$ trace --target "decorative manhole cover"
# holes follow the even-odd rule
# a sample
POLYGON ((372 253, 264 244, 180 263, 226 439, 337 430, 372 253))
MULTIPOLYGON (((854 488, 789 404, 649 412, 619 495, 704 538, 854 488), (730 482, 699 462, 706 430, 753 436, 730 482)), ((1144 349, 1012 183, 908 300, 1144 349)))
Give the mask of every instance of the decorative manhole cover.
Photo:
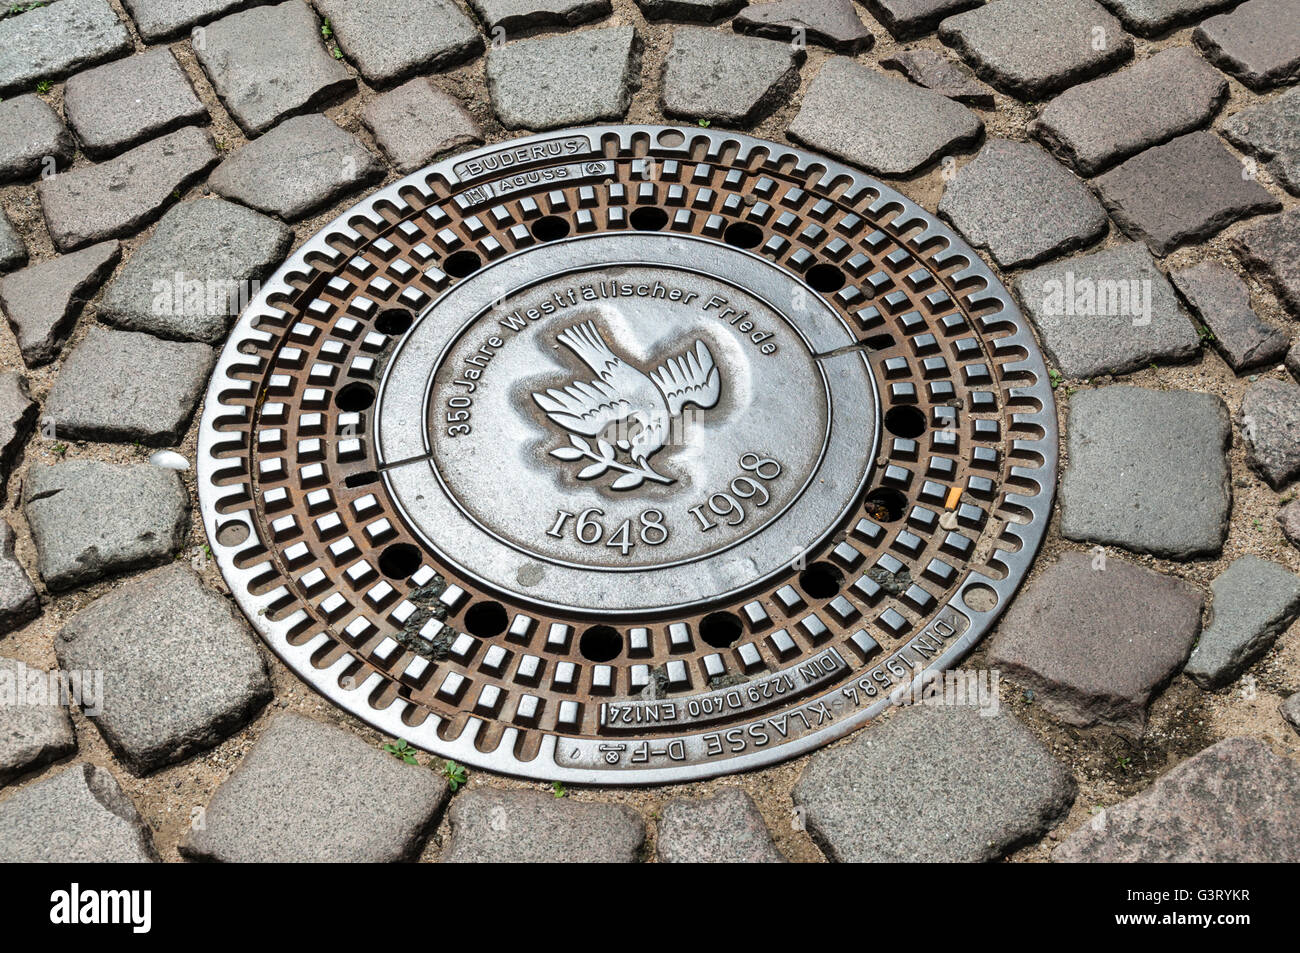
POLYGON ((207 395, 200 447, 200 495, 211 546, 238 602, 277 654, 327 698, 386 732, 458 761, 518 775, 599 784, 656 783, 742 770, 793 756, 860 726, 924 670, 953 665, 987 629, 1025 574, 1046 527, 1055 480, 1057 425, 1046 369, 1011 298, 970 249, 930 215, 882 184, 820 156, 740 135, 689 128, 612 125, 533 137, 461 155, 393 184, 336 220, 289 261, 239 320, 207 395))

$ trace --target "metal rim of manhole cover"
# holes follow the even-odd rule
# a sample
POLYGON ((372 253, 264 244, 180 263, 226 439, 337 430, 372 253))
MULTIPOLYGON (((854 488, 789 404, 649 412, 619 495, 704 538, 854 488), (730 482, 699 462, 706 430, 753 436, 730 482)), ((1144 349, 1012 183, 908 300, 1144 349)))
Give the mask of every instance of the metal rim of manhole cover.
POLYGON ((311 238, 265 286, 237 323, 212 377, 199 436, 199 497, 212 550, 237 602, 276 654, 324 696, 382 731, 469 765, 532 778, 594 784, 666 783, 754 768, 805 752, 859 727, 920 680, 961 660, 1006 606, 1042 541, 1056 484, 1057 426, 1050 382, 1032 335, 1010 296, 974 252, 934 217, 883 184, 824 157, 748 136, 699 128, 621 125, 565 130, 481 148, 428 167, 374 194, 311 238))

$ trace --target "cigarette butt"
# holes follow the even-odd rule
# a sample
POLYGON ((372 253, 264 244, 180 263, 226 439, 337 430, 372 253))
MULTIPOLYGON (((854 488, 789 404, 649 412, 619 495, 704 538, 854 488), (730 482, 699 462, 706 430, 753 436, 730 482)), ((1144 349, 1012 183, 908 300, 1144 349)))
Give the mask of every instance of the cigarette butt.
POLYGON ((952 487, 949 490, 945 500, 945 508, 951 510, 956 507, 960 499, 962 491, 960 487, 952 487))

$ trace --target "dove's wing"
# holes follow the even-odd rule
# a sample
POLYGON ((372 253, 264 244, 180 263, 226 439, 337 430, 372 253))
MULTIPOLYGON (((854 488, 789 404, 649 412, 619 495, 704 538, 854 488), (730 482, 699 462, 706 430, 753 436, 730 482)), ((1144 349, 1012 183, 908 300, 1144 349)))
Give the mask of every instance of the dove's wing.
POLYGON ((548 389, 545 393, 533 392, 533 399, 547 414, 552 421, 571 432, 585 436, 594 436, 603 431, 611 424, 626 418, 631 412, 630 404, 617 388, 598 379, 588 382, 577 382, 561 389, 548 389))
POLYGON ((717 402, 720 392, 720 371, 715 365, 710 351, 703 341, 697 341, 694 350, 677 357, 668 359, 665 363, 651 372, 650 376, 664 396, 672 416, 678 415, 686 404, 694 404, 706 409, 713 407, 717 402))

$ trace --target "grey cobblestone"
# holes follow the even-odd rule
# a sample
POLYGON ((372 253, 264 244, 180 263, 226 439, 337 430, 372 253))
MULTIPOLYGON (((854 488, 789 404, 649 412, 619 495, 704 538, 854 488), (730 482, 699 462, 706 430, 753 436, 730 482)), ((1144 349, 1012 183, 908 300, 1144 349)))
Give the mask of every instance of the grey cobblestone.
POLYGON ((751 798, 739 788, 722 788, 711 796, 700 798, 674 798, 663 807, 657 827, 657 858, 662 863, 780 863, 786 860, 775 846, 766 825, 751 798))
POLYGON ((1277 365, 1284 357, 1291 342, 1285 332, 1262 321, 1251 308, 1249 290, 1231 269, 1217 262, 1208 261, 1171 273, 1171 280, 1201 320, 1214 333, 1213 344, 1236 373, 1260 367, 1277 365))
POLYGON ((1223 740, 1172 768, 1141 793, 1103 811, 1062 843, 1053 853, 1053 860, 1068 862, 1171 863, 1267 862, 1294 863, 1300 860, 1300 827, 1293 822, 1300 810, 1300 767, 1253 738, 1234 737, 1223 740))
POLYGON ((323 114, 290 118, 270 132, 243 147, 224 161, 210 177, 209 186, 218 194, 264 212, 277 215, 289 221, 299 220, 333 202, 348 192, 379 180, 384 174, 382 163, 354 136, 340 128, 323 114))
POLYGON ((524 128, 542 130, 624 116, 640 71, 640 42, 633 27, 621 26, 584 31, 572 34, 524 40, 489 50, 487 62, 487 83, 493 106, 503 125, 511 129, 524 128))
POLYGON ((64 111, 85 152, 92 157, 102 157, 187 124, 205 122, 208 118, 206 110, 170 49, 158 48, 77 74, 66 83, 64 93, 64 111))
POLYGON ((1281 705, 1281 712, 1286 721, 1300 734, 1300 691, 1288 697, 1281 705))
POLYGON ((1068 433, 1068 465, 1060 485, 1061 534, 1068 539, 1121 547, 1172 559, 1218 554, 1226 537, 1231 498, 1229 470, 1226 455, 1231 436, 1227 408, 1216 395, 1183 391, 1156 391, 1133 387, 1111 386, 1077 393, 1070 402, 1068 433))
POLYGON ((831 58, 823 66, 806 93, 800 111, 787 131, 792 139, 881 175, 902 175, 913 172, 949 150, 960 149, 977 140, 984 126, 978 115, 942 95, 842 58, 831 58))
POLYGON ((0 505, 5 501, 8 479, 28 437, 34 428, 39 407, 29 394, 26 379, 17 371, 0 372, 0 505))
POLYGON ((1231 11, 1206 20, 1193 32, 1193 40, 1210 61, 1251 88, 1260 90, 1294 82, 1300 77, 1300 21, 1293 0, 1249 0, 1231 11))
POLYGON ((256 7, 226 17, 204 28, 204 41, 194 52, 228 111, 246 133, 262 133, 285 117, 354 90, 356 80, 324 49, 318 19, 303 0, 289 0, 279 5, 256 7))
POLYGON ((662 106, 666 115, 719 121, 734 125, 750 123, 787 99, 799 83, 799 66, 805 55, 787 42, 754 38, 697 27, 680 27, 674 30, 663 73, 662 106))
POLYGON ((1300 89, 1294 89, 1261 104, 1246 108, 1232 116, 1222 127, 1227 138, 1241 149, 1267 163, 1267 168, 1283 187, 1293 194, 1300 195, 1300 89))
POLYGON ((610 0, 467 0, 490 33, 499 29, 503 30, 507 38, 539 28, 582 24, 608 16, 612 9, 610 0))
POLYGON ((1160 52, 1125 69, 1066 90, 1048 104, 1030 125, 1030 131, 1085 175, 1094 175, 1145 149, 1207 124, 1227 95, 1227 81, 1192 50, 1178 46, 1160 52))
POLYGON ((222 199, 210 198, 179 204, 164 215, 152 235, 140 245, 106 290, 98 310, 99 319, 123 329, 146 332, 170 339, 193 340, 214 344, 221 343, 239 311, 256 292, 258 283, 273 271, 287 253, 294 237, 291 229, 276 220, 222 199))
POLYGON ((0 95, 31 85, 42 79, 59 79, 75 71, 131 52, 132 47, 129 32, 107 0, 61 0, 0 21, 0 95))
POLYGON ((265 663, 246 624, 224 598, 206 588, 189 566, 173 565, 131 580, 74 615, 55 638, 55 649, 62 670, 105 672, 101 712, 90 717, 115 753, 132 772, 143 775, 213 746, 248 722, 273 695, 265 663))
POLYGON ((669 20, 686 22, 713 23, 726 19, 741 10, 746 4, 746 0, 635 0, 648 20, 669 20))
POLYGON ((1277 563, 1246 555, 1234 560, 1213 582, 1212 619, 1203 632, 1185 668, 1185 673, 1203 687, 1209 689, 1219 688, 1236 680, 1271 647, 1278 637, 1300 613, 1300 578, 1277 563))
POLYGON ((0 272, 8 271, 25 265, 28 260, 28 253, 26 243, 14 228, 2 210, 0 210, 0 272))
POLYGON ((469 17, 449 0, 314 0, 317 10, 326 17, 341 49, 370 83, 386 85, 401 81, 418 72, 445 69, 466 61, 483 51, 483 39, 469 17))
POLYGON ((1247 447, 1247 462, 1275 489, 1279 489, 1300 476, 1300 387, 1293 381, 1262 379, 1248 386, 1242 401, 1240 421, 1247 447))
POLYGON ((1174 27, 1193 22, 1211 14, 1232 6, 1241 0, 1100 0, 1124 22, 1126 28, 1142 36, 1149 37, 1163 33, 1174 27))
POLYGON ((108 770, 86 763, 78 763, 57 774, 18 791, 0 803, 0 863, 134 863, 157 862, 158 857, 149 828, 108 770))
POLYGON ((17 339, 22 358, 30 368, 50 362, 57 356, 83 307, 114 268, 120 256, 119 242, 110 241, 30 266, 0 279, 0 303, 17 339))
POLYGON ((342 729, 287 712, 275 717, 232 775, 217 790, 206 810, 204 829, 191 830, 180 846, 181 855, 191 859, 230 862, 388 862, 412 859, 447 799, 447 783, 426 768, 405 764, 342 729))
POLYGON ((1015 293, 1037 328, 1048 357, 1065 377, 1084 379, 1100 375, 1128 373, 1156 361, 1177 362, 1191 359, 1201 346, 1195 327, 1147 247, 1139 243, 1131 243, 1041 266, 1016 280, 1015 293), (1126 307, 1123 297, 1111 298, 1107 290, 1119 287, 1130 291, 1126 307), (1131 292, 1137 287, 1141 303, 1131 292))
POLYGON ((37 616, 41 610, 39 598, 26 571, 18 561, 15 554, 15 535, 7 521, 0 519, 0 635, 22 626, 37 616))
POLYGON ((1258 183, 1243 175, 1242 163, 1210 132, 1194 132, 1135 156, 1096 180, 1099 192, 1110 213, 1128 236, 1146 241, 1157 254, 1164 255, 1183 244, 1208 238, 1240 218, 1280 209, 1280 202, 1258 183))
POLYGON ((1141 736, 1147 720, 1147 706, 1186 661, 1201 630, 1202 594, 1190 584, 1109 556, 1099 560, 1088 554, 1067 551, 1016 598, 989 646, 989 664, 1034 693, 1034 702, 1060 721, 1082 727, 1109 725, 1128 735, 1141 736))
POLYGON ((56 246, 64 251, 128 234, 152 222, 166 205, 205 174, 219 159, 207 131, 189 126, 134 148, 116 158, 96 165, 74 169, 43 181, 37 186, 45 220, 56 246))
MULTIPOLYGON (((16 695, 21 687, 28 703, 0 703, 0 787, 23 775, 76 752, 76 740, 66 707, 49 697, 50 675, 43 670, 11 658, 0 656, 0 679, 8 683, 10 691, 16 695)), ((3 549, 3 530, 0 530, 0 550, 3 549)), ((5 584, 0 580, 0 593, 5 584)))
POLYGON ((987 250, 1002 268, 1023 266, 1089 245, 1104 235, 1109 225, 1104 211, 1087 186, 1036 145, 1000 139, 989 140, 973 160, 961 168, 948 183, 937 209, 974 245, 987 250))
POLYGON ((114 573, 166 563, 181 549, 189 524, 190 500, 178 473, 146 464, 119 465, 79 460, 52 465, 34 464, 28 471, 24 489, 24 511, 38 551, 37 569, 50 591, 73 588, 114 573))
POLYGON ((143 443, 148 446, 173 445, 181 440, 205 387, 216 356, 213 349, 203 344, 166 341, 147 334, 94 327, 66 358, 46 400, 43 413, 53 423, 59 436, 76 440, 143 443))
POLYGON ((0 182, 31 178, 47 170, 47 160, 53 160, 49 171, 65 167, 71 162, 75 149, 75 143, 56 112, 46 102, 35 95, 25 95, 0 101, 0 182))
POLYGON ((1277 520, 1280 525, 1287 540, 1293 545, 1300 548, 1300 499, 1295 499, 1280 509, 1277 515, 1277 520))
POLYGON ((944 18, 980 5, 983 0, 861 0, 867 8, 898 40, 909 40, 933 31, 944 18))
POLYGON ((1077 788, 1068 770, 1026 729, 1007 713, 989 714, 972 705, 916 706, 900 709, 887 720, 875 722, 845 744, 813 754, 794 788, 794 804, 803 810, 809 832, 831 860, 843 862, 967 862, 995 860, 1020 845, 1038 839, 1069 810, 1077 788))
POLYGON ((408 173, 423 167, 446 152, 482 142, 482 129, 457 98, 436 87, 426 78, 417 78, 374 99, 362 111, 362 120, 371 130, 384 153, 399 171, 408 173))
POLYGON ((174 38, 197 25, 264 0, 121 0, 133 19, 143 39, 148 43, 174 38))
POLYGON ((454 799, 450 812, 451 835, 440 860, 447 863, 630 863, 639 859, 645 836, 645 826, 640 816, 626 805, 582 802, 534 791, 506 791, 483 787, 466 792, 454 799))
POLYGON ((790 42, 800 36, 807 43, 819 45, 840 53, 853 54, 871 49, 875 37, 862 21, 850 0, 776 0, 770 3, 752 4, 744 8, 733 21, 733 27, 737 32, 790 42))
POLYGON ((1274 217, 1266 218, 1242 230, 1237 236, 1236 244, 1248 266, 1273 288, 1293 318, 1300 318, 1300 209, 1292 209, 1274 217))
POLYGON ((1118 21, 1093 0, 1053 0, 1048 5, 1036 0, 998 0, 944 20, 938 29, 941 40, 961 52, 983 78, 1005 91, 1031 100, 1052 93, 1111 68, 1132 56, 1133 43, 1118 21))
POLYGON ((881 65, 893 69, 898 69, 912 81, 956 101, 981 108, 992 109, 996 101, 994 91, 965 68, 942 54, 928 49, 903 50, 881 60, 881 65))

